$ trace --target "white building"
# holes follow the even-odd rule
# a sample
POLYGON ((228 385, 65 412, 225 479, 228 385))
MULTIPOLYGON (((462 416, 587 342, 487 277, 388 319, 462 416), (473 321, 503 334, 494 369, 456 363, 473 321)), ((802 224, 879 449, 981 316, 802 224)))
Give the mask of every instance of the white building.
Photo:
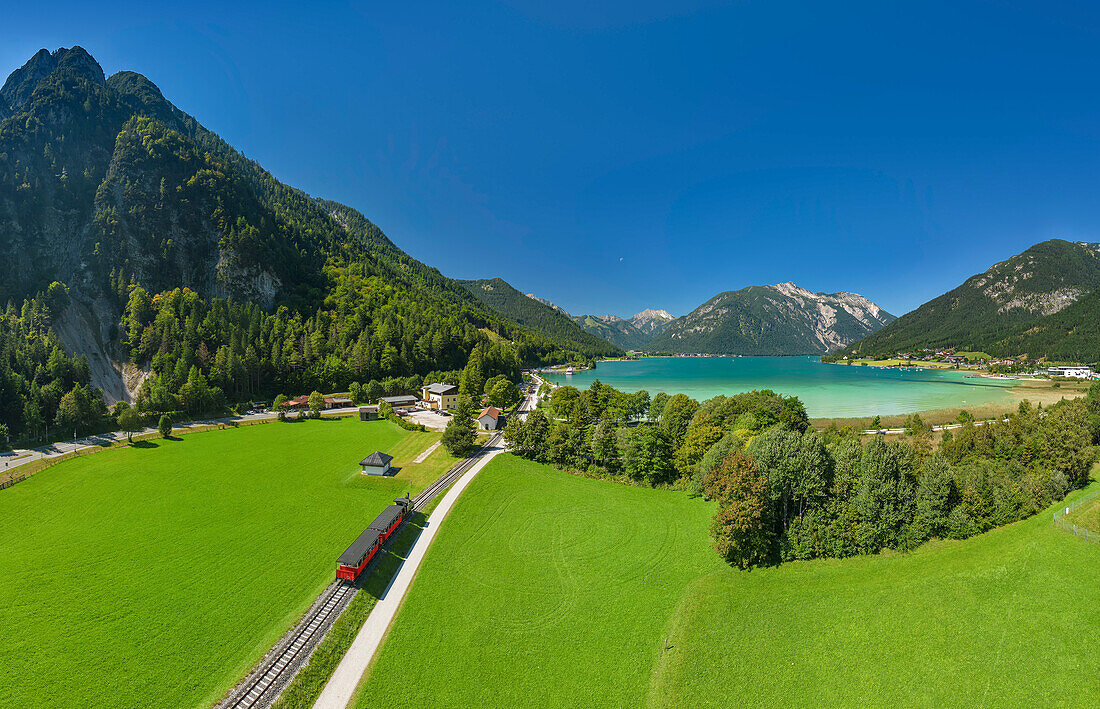
POLYGON ((1068 377, 1072 378, 1087 379, 1091 378, 1094 374, 1089 366, 1055 366, 1048 368, 1047 373, 1050 376, 1068 377))
POLYGON ((500 411, 496 408, 491 406, 484 409, 477 417, 478 429, 488 431, 497 430, 500 417, 500 411))

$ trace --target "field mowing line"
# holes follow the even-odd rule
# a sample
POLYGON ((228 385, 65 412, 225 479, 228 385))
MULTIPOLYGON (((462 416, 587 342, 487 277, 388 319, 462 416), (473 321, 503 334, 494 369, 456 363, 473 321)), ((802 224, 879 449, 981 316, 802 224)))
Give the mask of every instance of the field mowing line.
MULTIPOLYGON (((989 690, 992 680, 996 673, 996 668, 1000 665, 1006 636, 1011 625, 1006 624, 997 643, 997 647, 990 673, 989 673, 983 693, 982 700, 978 707, 984 707, 989 694, 989 690)), ((1021 573, 1029 566, 1035 550, 1035 544, 1033 543, 1028 546, 1027 556, 1021 567, 1021 573)), ((1015 608, 1020 586, 1016 585, 1011 596, 1011 603, 1010 608, 1015 608)))

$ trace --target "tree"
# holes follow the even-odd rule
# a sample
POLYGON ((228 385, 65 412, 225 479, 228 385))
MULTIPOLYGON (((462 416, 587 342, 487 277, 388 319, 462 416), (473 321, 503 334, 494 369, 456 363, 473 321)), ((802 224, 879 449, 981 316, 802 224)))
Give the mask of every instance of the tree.
POLYGON ((961 409, 957 416, 957 423, 964 425, 970 424, 974 422, 974 418, 972 414, 966 409, 961 409))
POLYGON ((946 535, 949 517, 956 493, 950 467, 945 457, 939 453, 926 459, 918 484, 916 494, 916 510, 913 524, 914 536, 917 541, 923 541, 935 537, 942 537, 946 535))
POLYGON ((287 396, 280 394, 275 397, 272 406, 272 408, 277 412, 279 421, 286 421, 286 408, 287 396))
POLYGON ((134 432, 139 431, 143 428, 143 418, 136 409, 128 407, 121 411, 118 417, 118 422, 121 429, 127 432, 128 443, 132 444, 132 436, 134 432))
POLYGON ((324 396, 318 391, 314 390, 309 397, 309 409, 311 418, 320 418, 320 413, 324 406, 324 396))
POLYGON ((8 425, 4 423, 0 423, 0 446, 6 449, 8 447, 10 431, 8 425))
POLYGON ((669 399, 663 410, 659 426, 668 433, 672 447, 679 448, 683 441, 689 424, 699 407, 698 402, 683 394, 676 394, 669 399))
POLYGON ((463 371, 460 383, 460 392, 464 395, 470 397, 480 397, 484 390, 484 376, 482 360, 483 358, 480 344, 472 351, 466 366, 463 371))
POLYGON ((37 437, 40 428, 44 425, 45 421, 41 406, 37 400, 33 397, 27 399, 23 408, 23 419, 25 430, 31 433, 31 435, 37 437))
POLYGON ((171 417, 167 414, 165 414, 160 417, 158 425, 158 432, 161 437, 166 439, 171 436, 173 423, 171 417))
POLYGON ((78 433, 80 427, 89 424, 92 416, 86 389, 80 385, 76 386, 62 397, 59 403, 55 420, 56 425, 66 431, 73 430, 74 434, 78 433))
POLYGON ((669 395, 663 392, 660 392, 653 396, 648 409, 648 418, 652 420, 659 420, 661 417, 670 398, 669 395))
POLYGON ((593 432, 591 440, 591 450, 597 464, 611 471, 617 469, 619 462, 619 454, 616 433, 610 422, 606 419, 600 421, 593 432))
POLYGON ((517 455, 524 456, 526 452, 527 444, 527 428, 525 420, 520 416, 514 415, 509 417, 502 433, 504 439, 511 452, 517 455))
POLYGON ((507 379, 503 378, 494 384, 488 398, 491 405, 503 410, 508 409, 520 400, 519 393, 515 386, 507 379))
POLYGON ((377 401, 380 397, 384 396, 383 388, 378 380, 370 380, 363 388, 363 400, 368 403, 377 401))
POLYGON ((441 442, 452 455, 459 457, 467 457, 473 448, 476 435, 475 425, 473 421, 473 407, 469 400, 464 397, 459 402, 441 438, 441 442))
POLYGON ((707 498, 718 501, 719 508, 712 522, 711 533, 715 541, 715 549, 722 556, 742 569, 766 562, 769 553, 771 540, 768 519, 769 500, 767 482, 757 469, 752 459, 739 451, 734 451, 725 459, 720 467, 706 479, 705 490, 707 498))
POLYGON ((881 418, 879 415, 875 415, 872 420, 870 426, 871 430, 876 431, 881 430, 882 426, 881 418))

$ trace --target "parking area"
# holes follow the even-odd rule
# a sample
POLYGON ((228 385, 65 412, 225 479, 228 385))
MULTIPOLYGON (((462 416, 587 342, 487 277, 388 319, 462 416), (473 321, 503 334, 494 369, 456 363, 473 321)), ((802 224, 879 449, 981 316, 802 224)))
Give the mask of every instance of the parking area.
POLYGON ((416 409, 411 411, 404 417, 411 422, 421 424, 432 430, 443 431, 450 420, 450 416, 445 416, 435 411, 431 410, 416 409))

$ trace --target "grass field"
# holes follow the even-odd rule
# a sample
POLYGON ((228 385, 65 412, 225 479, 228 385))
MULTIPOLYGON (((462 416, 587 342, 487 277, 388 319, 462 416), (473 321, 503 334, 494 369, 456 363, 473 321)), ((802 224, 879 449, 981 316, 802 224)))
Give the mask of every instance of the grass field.
POLYGON ((505 455, 493 460, 466 491, 440 531, 388 639, 360 689, 356 706, 679 706, 1088 706, 1100 703, 1100 687, 1094 682, 1100 663, 1090 638, 1100 623, 1100 548, 1055 528, 1046 513, 964 542, 934 542, 911 554, 793 563, 744 573, 727 567, 710 551, 707 530, 711 506, 675 492, 624 487, 568 475, 505 455))
POLYGON ((1100 499, 1096 499, 1083 505, 1066 516, 1067 521, 1095 532, 1100 533, 1100 499))
POLYGON ((225 692, 301 614, 334 575, 336 557, 393 497, 419 488, 447 460, 433 457, 416 467, 410 461, 439 435, 409 433, 386 421, 367 423, 345 419, 274 424, 196 434, 73 458, 0 493, 0 586, 4 591, 0 641, 0 707, 185 707, 211 703, 225 692), (401 472, 393 479, 359 475, 357 461, 375 449, 393 452, 401 472))

